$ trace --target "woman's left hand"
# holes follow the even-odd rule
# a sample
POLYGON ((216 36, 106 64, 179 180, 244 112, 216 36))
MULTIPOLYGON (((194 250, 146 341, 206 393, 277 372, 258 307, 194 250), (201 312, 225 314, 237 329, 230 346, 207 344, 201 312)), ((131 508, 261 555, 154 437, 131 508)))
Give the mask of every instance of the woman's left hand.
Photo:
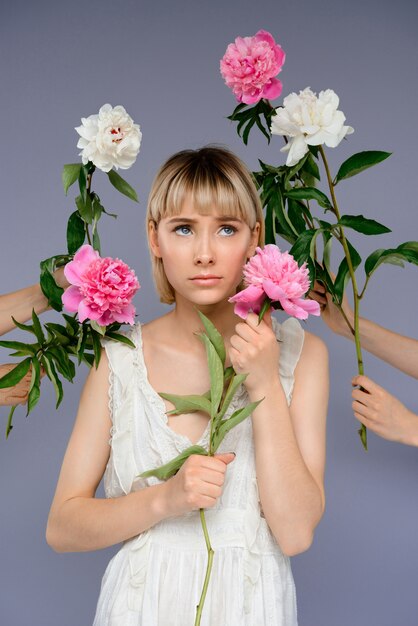
POLYGON ((237 324, 235 328, 236 333, 231 337, 229 353, 232 365, 237 373, 247 373, 248 375, 244 383, 249 394, 262 394, 270 386, 280 381, 278 367, 280 351, 279 345, 272 327, 271 313, 269 310, 259 324, 257 314, 250 313, 244 321, 237 324))

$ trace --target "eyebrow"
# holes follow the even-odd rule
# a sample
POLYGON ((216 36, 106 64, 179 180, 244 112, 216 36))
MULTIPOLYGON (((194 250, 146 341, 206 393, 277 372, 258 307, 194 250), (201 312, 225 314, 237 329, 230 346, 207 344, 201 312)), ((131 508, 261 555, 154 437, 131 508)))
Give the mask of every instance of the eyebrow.
MULTIPOLYGON (((187 222, 188 223, 195 223, 199 220, 186 216, 181 217, 176 217, 168 220, 167 224, 183 223, 187 222)), ((236 217, 224 215, 224 216, 215 217, 216 221, 220 222, 224 222, 226 221, 231 222, 242 223, 242 220, 236 217)))

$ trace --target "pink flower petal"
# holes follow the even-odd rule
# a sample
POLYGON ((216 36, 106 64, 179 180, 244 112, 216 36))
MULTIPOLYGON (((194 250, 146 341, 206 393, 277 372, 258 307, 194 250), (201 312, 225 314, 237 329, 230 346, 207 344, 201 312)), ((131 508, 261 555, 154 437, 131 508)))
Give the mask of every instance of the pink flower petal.
POLYGON ((98 252, 93 249, 92 246, 86 244, 80 247, 80 248, 76 253, 73 260, 65 266, 64 271, 65 276, 70 284, 79 286, 82 282, 82 276, 91 263, 99 258, 98 252))
POLYGON ((83 298, 83 296, 80 291, 78 287, 70 285, 64 292, 62 296, 62 302, 65 308, 70 312, 77 312, 79 305, 83 298))

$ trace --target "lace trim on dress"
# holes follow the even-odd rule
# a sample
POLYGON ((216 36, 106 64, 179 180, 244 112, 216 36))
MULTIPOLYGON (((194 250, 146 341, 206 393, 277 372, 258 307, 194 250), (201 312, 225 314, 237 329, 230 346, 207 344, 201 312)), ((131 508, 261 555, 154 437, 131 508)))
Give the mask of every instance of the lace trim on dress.
MULTIPOLYGON (((111 452, 105 474, 105 491, 108 498, 129 493, 131 489, 131 482, 129 477, 138 474, 132 452, 132 431, 133 409, 132 394, 129 389, 129 378, 132 374, 132 355, 134 349, 129 348, 124 344, 118 343, 111 340, 104 340, 103 345, 108 356, 109 368, 109 407, 111 414, 112 426, 110 430, 110 438, 111 452), (123 358, 127 360, 125 367, 120 367, 120 362, 123 358)), ((133 329, 125 333, 128 338, 133 339, 133 329)))

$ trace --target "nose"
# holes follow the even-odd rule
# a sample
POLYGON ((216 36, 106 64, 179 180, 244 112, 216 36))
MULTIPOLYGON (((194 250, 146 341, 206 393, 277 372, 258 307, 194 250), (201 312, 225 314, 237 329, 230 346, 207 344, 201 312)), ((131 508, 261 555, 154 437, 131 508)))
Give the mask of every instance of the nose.
POLYGON ((196 246, 194 256, 194 264, 203 266, 211 265, 215 262, 215 258, 212 246, 210 244, 209 238, 207 236, 199 238, 196 242, 196 246))

